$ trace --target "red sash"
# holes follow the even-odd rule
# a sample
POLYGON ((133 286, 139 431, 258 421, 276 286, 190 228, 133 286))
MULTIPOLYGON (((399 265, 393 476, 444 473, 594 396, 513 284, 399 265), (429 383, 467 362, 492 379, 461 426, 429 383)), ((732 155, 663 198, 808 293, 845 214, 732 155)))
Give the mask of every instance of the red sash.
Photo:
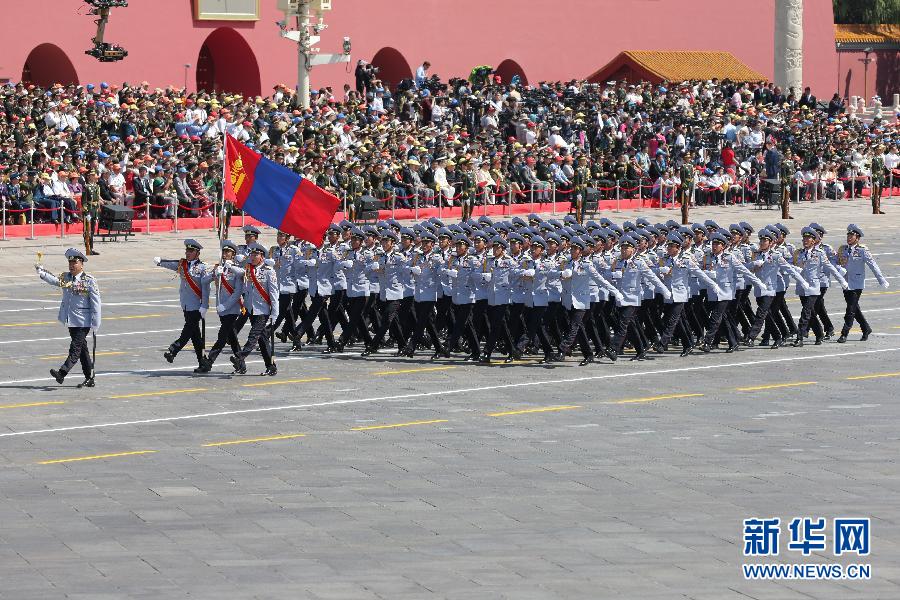
POLYGON ((197 296, 197 297, 202 299, 202 293, 199 286, 188 272, 188 263, 186 259, 180 259, 179 264, 179 272, 188 285, 197 296))
POLYGON ((251 266, 249 269, 250 277, 257 291, 267 304, 271 305, 271 298, 265 289, 261 285, 256 277, 255 272, 255 268, 251 266))
MULTIPOLYGON (((225 288, 229 295, 234 294, 234 288, 227 280, 223 274, 221 277, 221 286, 225 288)), ((239 306, 240 304, 242 315, 245 311, 244 304, 242 295, 239 298, 239 306)))

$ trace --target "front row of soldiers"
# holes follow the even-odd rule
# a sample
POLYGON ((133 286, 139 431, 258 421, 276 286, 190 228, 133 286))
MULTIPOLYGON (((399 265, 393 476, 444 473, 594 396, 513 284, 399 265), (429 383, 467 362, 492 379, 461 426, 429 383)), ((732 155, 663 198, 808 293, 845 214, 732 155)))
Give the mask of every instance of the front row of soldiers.
POLYGON ((318 247, 279 231, 276 245, 268 249, 258 243, 259 230, 251 226, 244 228, 246 245, 222 242, 222 261, 212 266, 199 262, 200 243, 187 239, 184 259, 155 262, 179 273, 185 325, 181 335, 164 353, 170 363, 190 339, 198 358, 197 373, 209 372, 225 344, 231 346, 234 371, 246 373, 246 357, 258 347, 266 365, 263 375, 277 374, 274 358, 275 337, 300 351, 305 344, 327 342, 324 352, 343 352, 348 345, 363 343, 365 357, 393 345, 399 355, 411 356, 428 346, 435 360, 463 350, 468 360, 489 364, 499 351, 509 363, 529 353, 540 353, 545 364, 561 361, 578 348, 584 366, 603 356, 615 362, 628 344, 634 351, 633 360, 644 360, 677 344, 681 355, 711 351, 725 341, 727 353, 756 344, 777 348, 789 342, 801 347, 812 329, 817 346, 835 334, 823 301, 833 279, 843 288, 847 312, 837 342, 844 343, 855 320, 860 325, 864 341, 872 331, 858 306, 867 266, 884 288, 889 285, 866 247, 859 243, 864 234, 856 225, 848 225, 845 243, 836 250, 823 241, 826 229, 814 223, 802 229, 802 247, 794 248, 786 239, 790 231, 780 223, 761 228, 752 243, 753 228, 746 222, 721 228, 713 221, 684 227, 673 221, 653 225, 644 219, 617 225, 605 219, 582 226, 572 220, 560 222, 532 216, 496 223, 487 218, 446 226, 435 218, 408 228, 393 220, 360 228, 347 221, 329 228, 324 242, 318 247), (212 284, 216 290, 216 309, 221 322, 216 342, 205 355, 205 316, 212 284), (802 305, 796 324, 784 299, 792 282, 802 305), (241 347, 237 335, 249 321, 250 335, 241 347))

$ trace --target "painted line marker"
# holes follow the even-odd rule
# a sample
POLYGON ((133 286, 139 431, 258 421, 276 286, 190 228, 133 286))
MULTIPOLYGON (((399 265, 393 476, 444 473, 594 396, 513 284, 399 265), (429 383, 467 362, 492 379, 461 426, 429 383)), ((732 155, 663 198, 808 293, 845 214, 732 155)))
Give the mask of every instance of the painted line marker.
POLYGON ((41 461, 36 464, 42 465, 57 464, 64 463, 86 461, 111 458, 118 457, 139 455, 155 453, 158 451, 152 450, 145 450, 141 451, 136 451, 116 453, 70 458, 41 461))
MULTIPOLYGON (((120 320, 129 320, 150 318, 163 317, 163 314, 148 314, 146 315, 137 315, 113 317, 108 317, 104 318, 104 321, 120 320)), ((47 321, 24 323, 0 324, 0 327, 15 327, 38 326, 59 323, 55 320, 53 321, 47 321)))
POLYGON ((326 377, 322 377, 318 378, 298 379, 286 380, 272 381, 257 383, 242 384, 242 387, 259 387, 279 385, 299 383, 326 381, 330 381, 334 378, 326 377))
POLYGON ((687 393, 685 394, 681 394, 663 395, 650 397, 627 399, 609 402, 605 402, 605 404, 624 404, 637 403, 652 402, 661 400, 700 397, 705 395, 701 393, 687 393))
POLYGON ((819 382, 811 381, 805 382, 793 382, 789 383, 775 384, 756 386, 736 388, 736 391, 755 391, 773 389, 792 387, 814 385, 819 382))
POLYGON ((565 405, 563 406, 555 406, 521 410, 500 412, 492 413, 488 413, 487 416, 496 417, 535 413, 561 411, 582 408, 582 406, 576 405, 565 405))
POLYGON ((247 439, 209 443, 201 445, 204 447, 214 447, 234 445, 281 440, 300 438, 306 436, 306 434, 286 434, 284 435, 280 435, 263 437, 247 439))
POLYGON ((403 423, 382 425, 366 426, 352 428, 351 431, 361 431, 394 428, 440 423, 448 422, 448 420, 442 419, 436 420, 418 421, 403 423))
POLYGON ((436 371, 441 371, 455 369, 459 367, 453 366, 443 366, 439 367, 432 367, 411 369, 399 370, 372 372, 372 374, 378 376, 395 375, 412 373, 436 371))
POLYGON ((897 377, 900 376, 900 372, 893 372, 889 373, 884 373, 872 374, 857 376, 852 376, 845 378, 848 380, 861 380, 881 378, 897 377))
POLYGON ((53 405, 58 405, 65 404, 67 401, 47 401, 43 402, 25 403, 18 404, 0 405, 0 409, 9 409, 20 408, 33 407, 53 405))
POLYGON ((130 394, 110 396, 107 399, 121 399, 142 397, 157 396, 171 395, 187 393, 202 392, 209 391, 208 388, 189 388, 187 389, 167 390, 130 394))
MULTIPOLYGON (((95 356, 112 356, 123 355, 128 354, 128 352, 120 351, 109 351, 105 352, 97 352, 95 356)), ((69 355, 49 355, 40 357, 41 360, 52 360, 65 359, 69 355)))

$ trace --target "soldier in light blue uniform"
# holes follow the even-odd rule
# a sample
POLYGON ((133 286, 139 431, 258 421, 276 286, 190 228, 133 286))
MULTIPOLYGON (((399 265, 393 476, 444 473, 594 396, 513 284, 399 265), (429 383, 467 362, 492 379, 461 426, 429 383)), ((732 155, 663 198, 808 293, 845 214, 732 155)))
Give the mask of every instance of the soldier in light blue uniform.
POLYGON ((470 350, 465 360, 480 360, 480 349, 478 339, 472 321, 472 313, 475 301, 476 274, 479 278, 482 271, 482 266, 478 259, 469 253, 471 242, 464 234, 458 234, 454 238, 455 251, 450 257, 446 265, 443 269, 443 274, 451 279, 452 285, 451 291, 453 307, 454 325, 442 355, 435 353, 435 358, 442 356, 449 358, 451 352, 455 351, 461 338, 465 337, 470 350))
POLYGON ((274 267, 279 284, 279 316, 273 328, 277 330, 284 320, 284 330, 276 335, 283 343, 289 335, 292 339, 296 336, 295 321, 292 311, 294 296, 297 292, 296 273, 298 267, 294 264, 299 257, 298 248, 290 243, 291 234, 279 230, 276 237, 277 244, 269 249, 269 259, 274 261, 274 267))
MULTIPOLYGON (((592 286, 598 286, 617 299, 622 296, 618 289, 601 274, 592 260, 583 255, 587 247, 587 242, 576 236, 570 243, 571 258, 562 263, 561 279, 563 283, 562 305, 568 310, 568 329, 560 345, 558 359, 562 361, 577 341, 584 357, 579 366, 585 366, 593 362, 594 358, 585 325, 585 316, 591 308, 592 296, 592 286)), ((615 360, 613 350, 607 346, 597 349, 615 360)))
POLYGON ((859 307, 860 296, 865 288, 865 276, 866 266, 872 272, 882 288, 887 288, 891 285, 883 275, 878 265, 865 245, 859 244, 864 232, 854 224, 850 224, 847 228, 846 244, 839 247, 837 254, 837 261, 840 266, 846 269, 846 278, 849 286, 844 291, 846 306, 844 322, 838 342, 844 343, 855 319, 859 324, 862 331, 861 341, 866 341, 872 330, 859 307))
MULTIPOLYGON (((820 277, 820 294, 814 307, 813 317, 819 320, 824 331, 824 339, 829 340, 834 334, 834 326, 828 314, 825 304, 825 296, 830 286, 831 280, 829 272, 823 268, 820 277)), ((824 238, 827 232, 824 227, 814 222, 808 225, 819 234, 819 240, 818 247, 824 252, 827 259, 832 265, 837 265, 837 254, 831 245, 825 242, 824 238)))
POLYGON ((234 259, 238 249, 236 244, 229 240, 224 240, 221 244, 221 263, 215 267, 216 310, 220 320, 220 326, 216 342, 210 349, 202 365, 194 372, 205 373, 210 371, 218 356, 227 343, 231 347, 232 355, 237 355, 241 349, 237 334, 236 323, 240 315, 244 312, 243 301, 243 294, 244 282, 242 277, 229 268, 234 265, 234 259))
POLYGON ((823 272, 830 272, 840 283, 843 289, 847 289, 847 284, 838 268, 829 262, 823 250, 818 247, 819 235, 817 231, 809 227, 802 228, 803 248, 795 251, 792 262, 799 268, 807 285, 797 284, 796 293, 801 298, 802 307, 797 336, 792 346, 798 347, 803 345, 804 340, 811 326, 815 335, 815 345, 821 345, 824 333, 818 320, 813 318, 813 312, 815 304, 820 293, 820 277, 823 272))
POLYGON ((292 244, 295 250, 293 265, 294 270, 292 276, 296 286, 296 291, 293 297, 290 314, 285 316, 285 321, 281 333, 276 333, 276 338, 285 343, 288 339, 287 332, 290 324, 290 329, 294 331, 293 344, 299 342, 299 325, 305 317, 307 308, 306 303, 310 288, 309 267, 305 261, 315 253, 315 246, 308 241, 296 239, 292 244), (291 319, 289 323, 286 319, 291 319))
POLYGON ((246 359, 258 346, 266 367, 261 376, 273 376, 277 374, 277 367, 274 360, 274 346, 270 344, 271 339, 269 333, 277 320, 279 309, 278 295, 279 286, 275 269, 265 262, 267 251, 265 247, 257 243, 248 245, 247 250, 249 254, 245 268, 231 266, 229 270, 244 277, 243 300, 251 328, 246 342, 240 352, 230 358, 237 374, 246 374, 246 359))
POLYGON ((544 354, 541 364, 549 364, 556 360, 556 354, 547 334, 545 319, 548 313, 548 309, 553 293, 550 288, 550 284, 553 279, 559 278, 561 271, 557 262, 543 255, 548 243, 540 236, 535 235, 531 238, 530 255, 515 271, 516 275, 522 278, 526 289, 525 302, 525 317, 526 325, 525 332, 517 339, 515 359, 521 357, 529 343, 536 339, 540 344, 544 354))
MULTIPOLYGON (((346 312, 346 291, 347 285, 346 276, 342 265, 351 250, 349 244, 342 239, 343 233, 342 228, 337 225, 331 225, 328 230, 327 247, 334 257, 331 279, 332 283, 332 292, 328 305, 328 325, 332 330, 332 339, 334 330, 340 323, 342 330, 349 328, 346 312)), ((335 343, 331 342, 324 352, 329 353, 335 351, 335 343)), ((324 323, 319 327, 317 337, 321 337, 324 333, 324 323)))
POLYGON ((401 353, 411 358, 415 356, 415 351, 423 341, 425 333, 429 335, 435 354, 443 355, 443 346, 437 331, 435 321, 437 300, 442 294, 441 280, 445 263, 441 252, 435 248, 437 237, 426 231, 421 234, 421 248, 414 250, 409 268, 414 286, 414 298, 415 324, 407 345, 401 349, 401 353))
POLYGON ((345 347, 355 335, 367 345, 371 345, 372 339, 365 311, 369 298, 370 284, 368 267, 375 258, 375 253, 364 245, 366 234, 362 229, 354 227, 350 233, 350 250, 342 264, 347 283, 348 321, 348 327, 343 329, 336 346, 335 352, 343 352, 345 347))
POLYGON ((377 273, 380 284, 380 295, 383 302, 383 306, 380 325, 377 330, 371 345, 367 346, 361 356, 367 356, 377 353, 389 329, 393 328, 393 332, 398 344, 405 345, 405 337, 399 321, 399 307, 405 293, 406 283, 409 276, 409 267, 410 259, 395 247, 399 242, 399 236, 394 231, 386 230, 381 236, 383 253, 368 266, 368 273, 377 273))
POLYGON ((515 343, 509 322, 509 307, 513 300, 513 288, 517 284, 513 273, 519 263, 508 254, 509 244, 508 240, 498 235, 491 240, 491 255, 487 260, 487 264, 480 278, 487 284, 488 298, 487 318, 490 323, 490 329, 481 359, 481 364, 491 364, 491 357, 501 334, 506 344, 507 352, 507 362, 511 362, 513 358, 513 350, 515 343))
POLYGON ((200 252, 202 245, 194 239, 185 239, 184 243, 185 247, 185 259, 164 260, 159 257, 154 257, 154 263, 158 266, 177 272, 180 279, 179 298, 185 321, 180 337, 172 343, 164 353, 164 357, 169 363, 173 362, 177 354, 190 340, 193 345, 198 362, 198 368, 194 370, 200 373, 205 364, 204 347, 204 335, 201 329, 201 322, 205 320, 205 315, 208 309, 210 284, 214 276, 212 270, 200 260, 200 252))
POLYGON ((334 271, 335 255, 327 245, 323 244, 321 248, 300 260, 301 264, 306 266, 309 274, 309 295, 311 299, 311 303, 301 324, 298 328, 293 350, 301 349, 299 339, 305 333, 307 337, 308 343, 317 343, 321 341, 317 336, 313 328, 314 321, 318 318, 320 325, 320 331, 327 339, 329 348, 334 347, 335 342, 327 308, 327 304, 333 291, 332 276, 334 271))
POLYGON ((51 369, 50 373, 58 383, 62 384, 66 376, 79 360, 86 379, 76 387, 94 387, 94 368, 86 337, 89 332, 95 335, 101 324, 101 301, 99 285, 95 278, 84 271, 82 266, 87 259, 83 252, 71 247, 65 253, 69 265, 68 272, 55 276, 50 273, 40 264, 35 265, 38 276, 47 283, 62 289, 62 298, 57 319, 68 328, 71 340, 67 358, 59 369, 51 369))

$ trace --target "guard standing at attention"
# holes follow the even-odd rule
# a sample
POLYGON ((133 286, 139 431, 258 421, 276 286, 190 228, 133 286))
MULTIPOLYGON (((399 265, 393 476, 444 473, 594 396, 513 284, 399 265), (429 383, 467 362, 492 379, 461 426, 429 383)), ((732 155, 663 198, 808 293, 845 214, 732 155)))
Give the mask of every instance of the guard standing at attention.
POLYGON ((55 276, 50 273, 40 264, 35 265, 38 276, 48 284, 62 288, 63 295, 57 319, 69 328, 71 341, 67 358, 59 369, 51 369, 50 373, 58 383, 62 384, 69 371, 80 360, 85 380, 76 387, 94 387, 94 369, 91 354, 88 349, 87 335, 90 331, 94 335, 99 328, 101 320, 101 300, 99 286, 94 277, 83 271, 83 263, 88 260, 83 253, 72 247, 65 252, 69 267, 68 272, 55 276))
POLYGON ((179 338, 173 342, 164 353, 164 358, 171 364, 190 339, 192 343, 199 363, 195 372, 203 372, 204 363, 205 335, 202 329, 201 323, 205 324, 205 317, 209 302, 209 287, 214 273, 200 259, 201 244, 193 239, 185 239, 184 243, 185 247, 185 258, 174 260, 164 260, 159 257, 153 258, 155 265, 177 272, 180 279, 179 300, 184 315, 185 323, 179 338))

